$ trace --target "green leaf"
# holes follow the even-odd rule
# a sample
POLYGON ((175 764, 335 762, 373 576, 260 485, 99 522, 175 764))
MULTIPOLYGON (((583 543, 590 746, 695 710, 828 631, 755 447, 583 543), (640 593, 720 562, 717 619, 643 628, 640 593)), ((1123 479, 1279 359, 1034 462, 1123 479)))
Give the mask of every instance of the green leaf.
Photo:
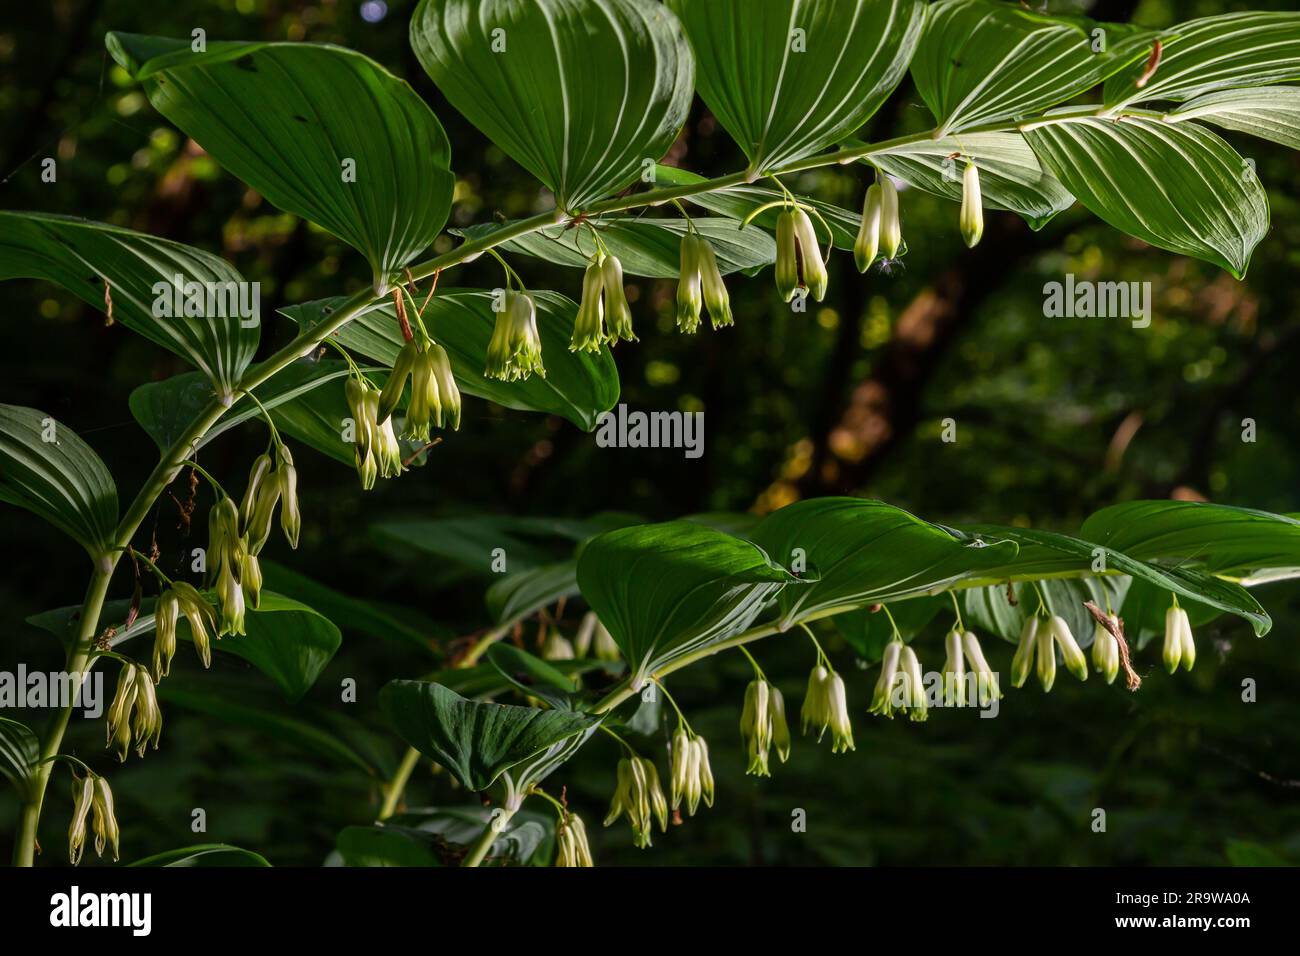
POLYGON ((258 853, 227 844, 211 843, 194 845, 167 851, 127 864, 132 867, 215 867, 226 868, 237 867, 271 867, 270 863, 258 853))
POLYGON ((1081 94, 1145 53, 1146 35, 1134 27, 1096 23, 1086 19, 1047 16, 1016 5, 995 0, 946 0, 933 5, 910 69, 917 89, 939 123, 940 135, 1034 114, 1081 94), (1094 51, 1100 37, 1105 50, 1094 51))
POLYGON ((1112 546, 1048 531, 998 526, 980 526, 966 529, 975 534, 1016 542, 1020 548, 1014 560, 1003 566, 985 569, 982 575, 994 581, 1023 580, 1052 575, 1084 576, 1103 570, 1145 580, 1166 591, 1175 593, 1241 616, 1251 623, 1257 635, 1262 636, 1271 628, 1271 618, 1253 597, 1241 586, 1186 567, 1164 567, 1136 559, 1112 546))
POLYGON ((1109 225, 1161 248, 1199 258, 1225 268, 1240 280, 1246 273, 1253 250, 1269 228, 1268 198, 1252 169, 1228 144, 1206 128, 1191 122, 1172 124, 1133 116, 1118 120, 1082 116, 1027 129, 1025 135, 1040 159, 1083 204, 1109 225))
MULTIPOLYGON (((456 865, 491 820, 493 810, 481 807, 416 809, 396 816, 383 824, 348 827, 339 833, 336 848, 344 866, 433 866, 456 865)), ((555 814, 521 810, 513 816, 494 839, 484 865, 547 865, 554 850, 553 842, 555 814)))
POLYGON ((648 161, 658 160, 670 147, 686 119, 693 91, 692 55, 676 18, 658 3, 643 0, 422 0, 411 21, 410 39, 417 58, 452 105, 503 150, 553 190, 562 209, 575 211, 634 182, 648 161))
POLYGON ((1285 857, 1275 851, 1257 843, 1229 838, 1225 847, 1225 855, 1232 866, 1243 867, 1287 867, 1292 865, 1285 857))
POLYGON ((449 142, 435 115, 407 84, 370 59, 351 50, 329 44, 209 42, 204 53, 192 53, 190 41, 109 32, 105 43, 116 61, 142 84, 152 105, 204 148, 214 159, 277 206, 317 224, 364 253, 373 268, 377 293, 385 292, 388 274, 409 262, 432 243, 446 222, 453 191, 449 142))
POLYGON ((33 731, 23 723, 0 717, 0 776, 4 776, 12 785, 20 800, 26 800, 31 780, 32 772, 36 767, 39 759, 39 741, 33 731))
POLYGON ((1098 511, 1084 522, 1079 535, 1135 558, 1150 561, 1174 561, 1203 568, 1211 573, 1240 578, 1249 584, 1300 576, 1300 519, 1262 511, 1200 502, 1156 500, 1121 503, 1098 511))
POLYGON ((260 314, 244 319, 240 314, 252 311, 252 288, 232 266, 218 257, 192 247, 113 226, 70 217, 32 213, 0 212, 0 279, 39 278, 59 284, 95 308, 106 310, 105 282, 110 289, 112 319, 194 364, 203 374, 226 402, 255 353, 259 338, 260 314), (190 282, 205 292, 201 316, 175 316, 176 276, 180 277, 182 292, 190 282), (208 315, 208 304, 217 306, 212 311, 223 314, 208 315), (208 289, 214 293, 211 304, 206 297, 208 289))
MULTIPOLYGON (((619 398, 618 370, 607 348, 596 354, 568 351, 578 305, 560 294, 547 291, 535 292, 538 325, 547 375, 509 383, 484 377, 487 348, 496 319, 491 291, 451 290, 435 294, 423 316, 428 333, 447 349, 460 390, 510 408, 560 415, 587 431, 595 428, 599 414, 612 408, 619 398)), ((366 310, 338 333, 337 341, 391 368, 404 341, 390 300, 366 310)), ((282 310, 284 314, 307 329, 326 319, 342 299, 316 301, 282 310)))
POLYGON ((769 514, 750 535, 766 552, 796 568, 802 564, 819 578, 806 586, 787 590, 780 595, 781 629, 835 611, 914 596, 941 589, 1014 556, 1015 544, 1003 542, 989 545, 929 523, 883 502, 841 497, 830 497, 801 501, 769 514))
POLYGON ((1152 100, 1187 100, 1197 96, 1234 87, 1257 86, 1300 79, 1300 14, 1293 12, 1243 12, 1192 20, 1158 34, 1163 46, 1159 64, 1149 81, 1140 89, 1135 85, 1147 68, 1145 59, 1110 77, 1102 93, 1107 104, 1117 106, 1152 100))
POLYGON ((507 575, 496 582, 487 590, 486 601, 489 614, 499 628, 508 626, 559 600, 580 594, 576 575, 577 561, 570 560, 523 570, 507 575))
MULTIPOLYGON (((784 194, 773 187, 749 183, 690 196, 690 202, 733 220, 743 220, 756 209, 782 199, 784 194)), ((830 228, 835 248, 852 250, 861 222, 861 214, 810 197, 796 194, 796 198, 802 203, 815 209, 830 228)), ((705 181, 705 177, 677 167, 658 165, 656 169, 656 185, 661 187, 696 184, 705 181)), ((780 210, 773 208, 758 214, 750 223, 770 232, 774 231, 780 210)), ((823 232, 820 221, 815 220, 819 239, 823 232)))
POLYGON ((590 540, 579 557, 577 578, 583 596, 615 640, 634 673, 635 682, 669 662, 741 632, 753 622, 766 603, 788 583, 800 583, 790 572, 772 562, 764 551, 750 541, 686 520, 617 529, 590 540))
POLYGON ((1186 103, 1163 118, 1168 122, 1179 122, 1190 119, 1200 119, 1224 128, 1249 134, 1300 150, 1300 87, 1261 87, 1249 89, 1235 89, 1205 94, 1186 103))
POLYGON ((231 653, 248 661, 277 683, 290 702, 296 702, 304 696, 336 653, 341 643, 341 634, 335 624, 314 609, 284 596, 264 590, 257 610, 248 609, 245 619, 247 635, 227 637, 212 644, 215 649, 231 653))
POLYGON ((34 408, 0 404, 0 499, 28 510, 78 541, 96 561, 111 547, 118 518, 117 490, 109 471, 95 452, 69 428, 34 408))
MULTIPOLYGON (((313 608, 264 588, 258 609, 247 608, 245 616, 246 635, 232 636, 211 642, 213 649, 243 658, 271 678, 291 702, 297 702, 313 684, 338 649, 341 639, 338 627, 313 608)), ((66 643, 81 612, 80 604, 45 611, 27 618, 28 623, 54 634, 66 643)), ((155 628, 153 612, 154 598, 146 598, 141 604, 138 615, 130 628, 119 630, 111 642, 114 647, 132 639, 153 633, 155 628)), ((105 622, 122 621, 127 615, 131 601, 123 599, 105 603, 101 616, 105 622)), ((178 623, 178 644, 188 644, 191 639, 189 624, 182 618, 178 623)))
POLYGON ((552 707, 558 710, 570 709, 569 698, 579 690, 576 683, 562 671, 546 661, 510 644, 496 643, 486 651, 489 661, 513 687, 525 694, 545 700, 552 707))
MULTIPOLYGON (((131 414, 162 450, 168 448, 180 437, 210 400, 211 390, 199 373, 184 373, 161 381, 148 383, 135 389, 128 398, 131 414)), ((304 359, 289 364, 254 392, 258 400, 268 411, 331 382, 342 382, 350 372, 347 363, 341 359, 315 361, 304 359)), ((249 397, 240 397, 214 426, 207 431, 196 447, 200 449, 225 432, 249 420, 262 420, 262 411, 249 397)))
POLYGON ((599 721, 583 714, 468 700, 438 684, 420 681, 398 680, 387 683, 380 692, 380 706, 402 739, 425 755, 441 764, 469 790, 482 791, 513 768, 594 727, 599 721))
POLYGON ((1038 593, 1042 594, 1048 613, 1063 617, 1081 648, 1091 646, 1096 622, 1083 603, 1090 600, 1103 610, 1113 608, 1118 612, 1124 603, 1132 579, 1122 576, 1058 580, 1048 579, 1033 583, 1021 582, 1011 585, 1016 604, 1009 601, 1007 587, 999 586, 967 589, 962 596, 965 623, 970 628, 994 635, 1011 643, 1017 643, 1026 619, 1039 611, 1038 593))
MULTIPOLYGON (((661 278, 677 278, 680 273, 680 243, 687 230, 685 219, 605 219, 595 228, 611 254, 619 258, 625 274, 661 278)), ((761 229, 741 229, 734 219, 697 218, 692 221, 700 234, 708 239, 716 254, 720 271, 724 274, 760 268, 775 262, 776 248, 773 238, 761 229)), ((588 230, 557 226, 531 233, 503 244, 499 247, 502 251, 524 254, 563 266, 585 269, 595 248, 588 230)), ((462 230, 467 239, 481 238, 509 225, 485 224, 462 230)))
POLYGON ((750 172, 757 174, 808 157, 861 127, 900 82, 921 33, 926 8, 916 0, 882 0, 873 3, 832 0, 666 0, 681 18, 697 57, 700 96, 750 160, 750 172))
POLYGON ((1021 216, 1037 231, 1056 215, 1073 204, 1075 198, 1052 174, 1045 171, 1023 136, 1015 132, 973 133, 923 140, 897 146, 863 160, 923 191, 959 202, 963 198, 962 176, 966 157, 974 158, 978 167, 982 196, 986 208, 1008 210, 1021 216))

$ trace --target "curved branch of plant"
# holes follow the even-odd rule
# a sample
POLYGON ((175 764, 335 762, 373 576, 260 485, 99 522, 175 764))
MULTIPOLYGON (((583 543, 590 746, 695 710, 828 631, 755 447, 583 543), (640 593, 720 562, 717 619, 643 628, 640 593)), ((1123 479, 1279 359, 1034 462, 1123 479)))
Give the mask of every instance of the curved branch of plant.
MULTIPOLYGON (((162 456, 121 519, 108 551, 97 560, 83 602, 78 633, 68 653, 67 669, 76 685, 91 671, 101 614, 114 570, 153 505, 181 471, 209 432, 232 406, 214 397, 162 456)), ((657 206, 751 183, 757 178, 747 170, 691 184, 660 188, 595 202, 577 214, 556 209, 514 222, 481 237, 464 242, 454 250, 388 276, 390 285, 419 281, 447 269, 468 263, 507 242, 579 218, 657 206)), ((314 352, 322 343, 376 303, 386 300, 369 286, 351 295, 324 322, 302 331, 267 360, 246 371, 234 395, 250 394, 297 359, 314 352)), ((34 863, 36 836, 45 792, 73 710, 71 702, 57 713, 41 738, 39 765, 22 808, 13 864, 28 867, 34 863)), ((790 163, 766 172, 762 176, 782 175, 853 162, 942 136, 940 128, 876 143, 843 148, 790 163)), ((760 628, 680 659, 655 674, 658 678, 716 652, 773 634, 776 628, 760 628)), ((1013 132, 1079 118, 1079 112, 978 126, 963 133, 1013 132)), ((635 693, 629 684, 597 704, 597 712, 606 713, 635 693)), ((400 799, 401 783, 396 778, 386 790, 385 802, 400 799)), ((1130 112, 1148 114, 1144 109, 1117 113, 1098 109, 1092 113, 1117 120, 1130 112)))

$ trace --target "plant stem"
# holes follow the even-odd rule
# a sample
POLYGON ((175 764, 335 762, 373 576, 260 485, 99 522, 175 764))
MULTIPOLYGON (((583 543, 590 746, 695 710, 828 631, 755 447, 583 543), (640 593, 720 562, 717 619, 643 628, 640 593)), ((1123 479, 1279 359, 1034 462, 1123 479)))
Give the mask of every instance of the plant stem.
POLYGON ((384 801, 377 819, 381 821, 388 819, 393 815, 402 797, 405 788, 413 771, 418 764, 420 755, 416 749, 408 747, 406 754, 394 775, 385 788, 385 794, 384 801))
MULTIPOLYGON (((56 713, 42 741, 39 756, 40 762, 29 785, 28 796, 22 807, 13 858, 14 866, 33 866, 37 833, 44 796, 54 765, 53 757, 57 755, 77 697, 76 693, 69 695, 68 705, 56 713)), ((73 676, 73 686, 80 686, 90 668, 90 654, 96 634, 98 620, 116 562, 116 556, 102 556, 92 575, 82 607, 81 630, 69 653, 67 669, 73 676)))
POLYGON ((486 857, 497 836, 506 826, 516 811, 507 807, 494 808, 494 810, 482 832, 471 847, 468 854, 461 865, 465 867, 479 867, 486 857))

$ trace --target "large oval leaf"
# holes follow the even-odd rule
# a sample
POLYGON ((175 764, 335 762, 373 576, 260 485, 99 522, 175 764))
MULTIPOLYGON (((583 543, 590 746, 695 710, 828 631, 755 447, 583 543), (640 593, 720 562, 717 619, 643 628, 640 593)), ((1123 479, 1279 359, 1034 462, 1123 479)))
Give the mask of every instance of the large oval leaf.
POLYGON ((652 0, 422 0, 411 22, 410 43, 423 66, 452 105, 512 157, 553 190, 562 209, 575 211, 626 186, 667 151, 686 119, 693 87, 693 60, 679 24, 669 11, 652 0))
POLYGON ((1015 555, 1016 547, 1010 543, 988 545, 921 520, 907 512, 879 501, 831 497, 796 502, 765 517, 750 535, 767 552, 795 567, 805 565, 818 579, 803 587, 788 589, 781 594, 782 629, 830 611, 919 595, 953 583, 1015 555))
POLYGON ((1151 119, 1130 117, 1119 120, 1083 116, 1032 127, 1024 133, 1042 162, 1090 210, 1113 227, 1164 249, 1199 258, 1223 267, 1240 279, 1246 274, 1253 249, 1269 230, 1268 198, 1251 166, 1217 135, 1193 122, 1170 124, 1151 119))
POLYGON ((926 8, 917 0, 666 0, 681 18, 696 53, 701 97, 750 159, 750 173, 756 175, 811 155, 858 129, 879 107, 902 78, 921 31, 926 8))
POLYGON ((0 499, 22 507, 47 521, 82 544, 96 561, 110 548, 118 519, 117 493, 111 474, 94 450, 68 428, 37 409, 0 404, 0 499))
MULTIPOLYGON (((393 817, 379 825, 347 827, 338 834, 336 848, 342 865, 356 867, 420 867, 457 865, 493 818, 493 809, 484 807, 415 809, 393 817)), ((499 829, 484 860, 484 866, 547 866, 554 852, 555 813, 521 810, 499 829)))
POLYGON ((127 864, 133 867, 218 867, 222 868, 241 867, 271 867, 270 863, 260 854, 228 844, 212 843, 194 845, 167 851, 127 864))
POLYGON ((258 345, 260 318, 253 306, 253 287, 230 265, 218 257, 192 247, 109 225, 70 217, 32 213, 0 212, 0 279, 39 278, 58 283, 94 307, 110 312, 112 319, 195 364, 227 402, 258 345), (175 314, 178 294, 192 305, 197 315, 175 314), (190 293, 203 291, 202 304, 190 293))
MULTIPOLYGON (((678 278, 681 267, 681 239, 688 230, 685 219, 606 219, 595 227, 609 252, 618 258, 626 274, 660 278, 678 278)), ((720 271, 724 274, 760 268, 775 262, 776 248, 773 238, 761 229, 744 229, 733 219, 704 217, 693 220, 698 233, 706 238, 715 251, 720 271)), ((502 244, 499 250, 526 254, 563 266, 585 269, 595 248, 589 232, 560 226, 534 232, 502 244)), ((480 238, 504 227, 486 224, 463 231, 469 239, 480 238)))
MULTIPOLYGON (((180 437, 207 404, 212 394, 198 373, 185 373, 161 381, 147 383, 135 389, 129 397, 129 406, 133 417, 163 451, 180 437)), ((315 361, 304 359, 289 364, 255 391, 258 403, 243 395, 220 420, 208 430, 194 447, 198 450, 226 431, 252 419, 262 419, 262 408, 270 410, 304 395, 319 387, 346 379, 350 369, 343 359, 315 361)))
POLYGON ((1167 593, 1177 594, 1243 617, 1251 623, 1257 635, 1264 635, 1271 628, 1271 619, 1258 602, 1243 587, 1181 564, 1166 566, 1139 560, 1113 546, 1049 531, 999 526, 978 526, 966 530, 990 538, 1014 542, 1020 546, 1015 558, 1003 565, 987 568, 980 575, 991 581, 1003 582, 1064 575, 1087 576, 1092 572, 1118 573, 1148 582, 1167 593))
POLYGON ((1179 122, 1189 119, 1200 119, 1227 129, 1251 134, 1296 149, 1300 149, 1300 87, 1258 87, 1260 88, 1226 90, 1197 97, 1164 117, 1167 122, 1179 122))
MULTIPOLYGON (((492 309, 493 295, 489 291, 450 290, 436 294, 423 316, 427 330, 449 353, 453 372, 461 390, 507 407, 559 415, 588 431, 596 427, 598 416, 618 402, 619 388, 617 369, 607 348, 596 354, 568 351, 578 305, 561 295, 546 291, 533 293, 537 304, 537 321, 547 375, 506 383, 483 376, 488 344, 497 315, 492 309)), ((403 343, 391 300, 373 305, 343 328, 336 337, 340 343, 391 367, 403 343)), ((282 311, 305 328, 321 323, 342 299, 309 302, 282 311)))
POLYGON ((697 523, 684 520, 619 529, 594 537, 579 556, 577 578, 583 597, 609 631, 634 672, 634 684, 671 661, 743 631, 785 585, 804 586, 793 574, 772 562, 764 551, 749 541, 697 523))
POLYGON ((1117 106, 1149 100, 1182 100, 1224 89, 1300 80, 1300 12, 1243 12, 1203 18, 1184 23, 1158 34, 1163 48, 1157 67, 1140 89, 1136 83, 1147 71, 1147 61, 1138 62, 1110 77, 1103 90, 1106 103, 1117 106))
POLYGON ((201 54, 191 51, 191 42, 110 32, 106 43, 115 60, 142 84, 152 104, 224 166, 278 207, 313 221, 363 253, 373 268, 377 292, 386 291, 388 274, 406 264, 433 242, 446 220, 454 187, 448 139, 433 112, 407 84, 361 53, 327 44, 212 42, 201 54))
POLYGON ((450 771, 469 790, 482 791, 511 769, 596 726, 598 719, 571 711, 550 710, 469 700, 442 685, 425 681, 396 680, 384 685, 379 696, 380 706, 404 741, 450 771))
POLYGON ((926 27, 910 69, 918 90, 938 122, 941 135, 999 121, 1027 116, 1068 100, 1094 86, 1146 52, 1146 35, 1132 27, 1098 23, 1080 18, 1051 17, 1002 0, 944 0, 931 7, 926 27))
POLYGON ((1098 511, 1085 521, 1080 532, 1081 536, 1143 560, 1169 560, 1205 568, 1209 571, 1255 581, 1275 580, 1300 575, 1300 520, 1267 512, 1201 502, 1156 500, 1121 503, 1098 511))

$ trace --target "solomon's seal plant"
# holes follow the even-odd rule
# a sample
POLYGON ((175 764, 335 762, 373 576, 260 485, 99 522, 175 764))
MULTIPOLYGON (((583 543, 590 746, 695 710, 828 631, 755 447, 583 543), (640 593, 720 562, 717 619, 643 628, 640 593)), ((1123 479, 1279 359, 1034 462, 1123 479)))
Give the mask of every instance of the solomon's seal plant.
MULTIPOLYGON (((261 326, 205 307, 183 317, 156 315, 148 303, 180 285, 243 282, 230 263, 201 250, 112 225, 34 212, 0 212, 0 276, 61 283, 127 329, 189 361, 195 372, 144 387, 131 409, 161 449, 156 468, 123 508, 110 470, 75 430, 34 408, 0 405, 0 497, 45 519, 86 549, 91 573, 80 605, 69 612, 67 670, 80 680, 111 660, 121 666, 105 733, 121 759, 159 744, 163 720, 155 683, 167 680, 184 625, 205 667, 214 645, 266 670, 296 701, 325 666, 290 653, 311 638, 337 649, 338 629, 319 611, 266 589, 259 556, 275 544, 273 510, 289 547, 300 544, 299 475, 284 435, 355 467, 363 490, 414 473, 461 424, 462 395, 561 417, 588 431, 619 399, 611 344, 635 339, 625 275, 677 278, 677 329, 693 334, 705 309, 718 335, 734 322, 724 276, 772 269, 780 300, 824 299, 838 256, 851 249, 858 269, 884 271, 903 254, 901 184, 960 203, 956 224, 967 246, 982 240, 986 209, 1022 215, 1036 229, 1076 202, 1128 236, 1243 276, 1269 225, 1268 199, 1252 168, 1215 130, 1237 130, 1296 145, 1291 85, 1300 79, 1300 13, 1242 13, 1191 21, 1164 33, 1050 16, 996 0, 421 0, 409 26, 414 54, 451 106, 547 189, 555 204, 526 219, 483 223, 444 235, 456 180, 441 122, 413 89, 363 54, 328 44, 208 42, 109 33, 108 52, 160 113, 270 203, 335 235, 367 261, 372 282, 349 295, 282 308, 292 338, 256 363, 261 326), (745 168, 709 179, 662 164, 697 93, 746 156, 745 168), (190 510, 208 499, 206 565, 166 574, 145 521, 172 497, 190 510), (239 500, 198 463, 204 447, 236 424, 268 429, 239 500), (934 124, 924 132, 871 143, 852 139, 908 73, 934 124), (801 172, 839 167, 866 189, 861 215, 791 190, 801 172), (454 288, 456 268, 488 253, 504 268, 503 289, 454 288), (551 261, 557 290, 526 288, 506 257, 551 261), (792 27, 813 50, 787 70, 792 27), (123 557, 137 581, 122 604, 123 557), (153 637, 151 667, 129 656, 153 637), (302 425, 331 415, 337 430, 302 425), (1255 122, 1272 109, 1290 121, 1255 122), (744 45, 711 42, 740 32, 744 45), (233 119, 221 104, 248 103, 233 119)), ((573 559, 493 605, 493 618, 445 673, 385 685, 379 706, 410 753, 380 789, 381 811, 366 832, 405 840, 393 819, 413 769, 424 759, 493 805, 470 808, 480 834, 458 852, 466 865, 508 860, 526 801, 549 803, 545 825, 563 865, 591 864, 583 822, 541 785, 591 740, 620 740, 607 824, 626 818, 638 847, 669 822, 656 758, 666 757, 674 810, 714 801, 709 749, 685 719, 647 757, 626 743, 627 703, 702 660, 738 648, 753 667, 733 741, 754 776, 779 772, 792 749, 785 699, 748 647, 805 628, 826 637, 871 633, 851 650, 880 669, 869 712, 921 721, 941 706, 991 706, 1032 672, 1049 692, 1059 663, 1083 681, 1088 640, 1098 672, 1138 688, 1132 661, 1163 628, 1165 666, 1191 668, 1196 657, 1188 616, 1238 615, 1262 636, 1272 623, 1250 588, 1300 568, 1300 521, 1264 512, 1172 501, 1126 503, 1092 514, 1074 536, 1013 526, 943 527, 878 501, 832 498, 799 501, 754 520, 587 523, 573 559), (553 635, 540 657, 502 639, 533 622, 553 635), (917 619, 936 620, 956 609, 942 645, 916 649, 917 619), (575 641, 558 632, 565 603, 584 611, 575 641), (946 662, 929 680, 921 659, 946 662)), ((31 866, 43 813, 68 815, 70 859, 80 860, 90 817, 98 848, 119 849, 109 783, 61 749, 71 705, 39 731, 5 720, 1 768, 22 799, 14 862, 31 866), (48 797, 55 763, 73 767, 73 804, 48 797)), ((867 698, 864 679, 841 676, 819 642, 799 712, 804 730, 840 755, 854 750, 853 701, 867 698)))

